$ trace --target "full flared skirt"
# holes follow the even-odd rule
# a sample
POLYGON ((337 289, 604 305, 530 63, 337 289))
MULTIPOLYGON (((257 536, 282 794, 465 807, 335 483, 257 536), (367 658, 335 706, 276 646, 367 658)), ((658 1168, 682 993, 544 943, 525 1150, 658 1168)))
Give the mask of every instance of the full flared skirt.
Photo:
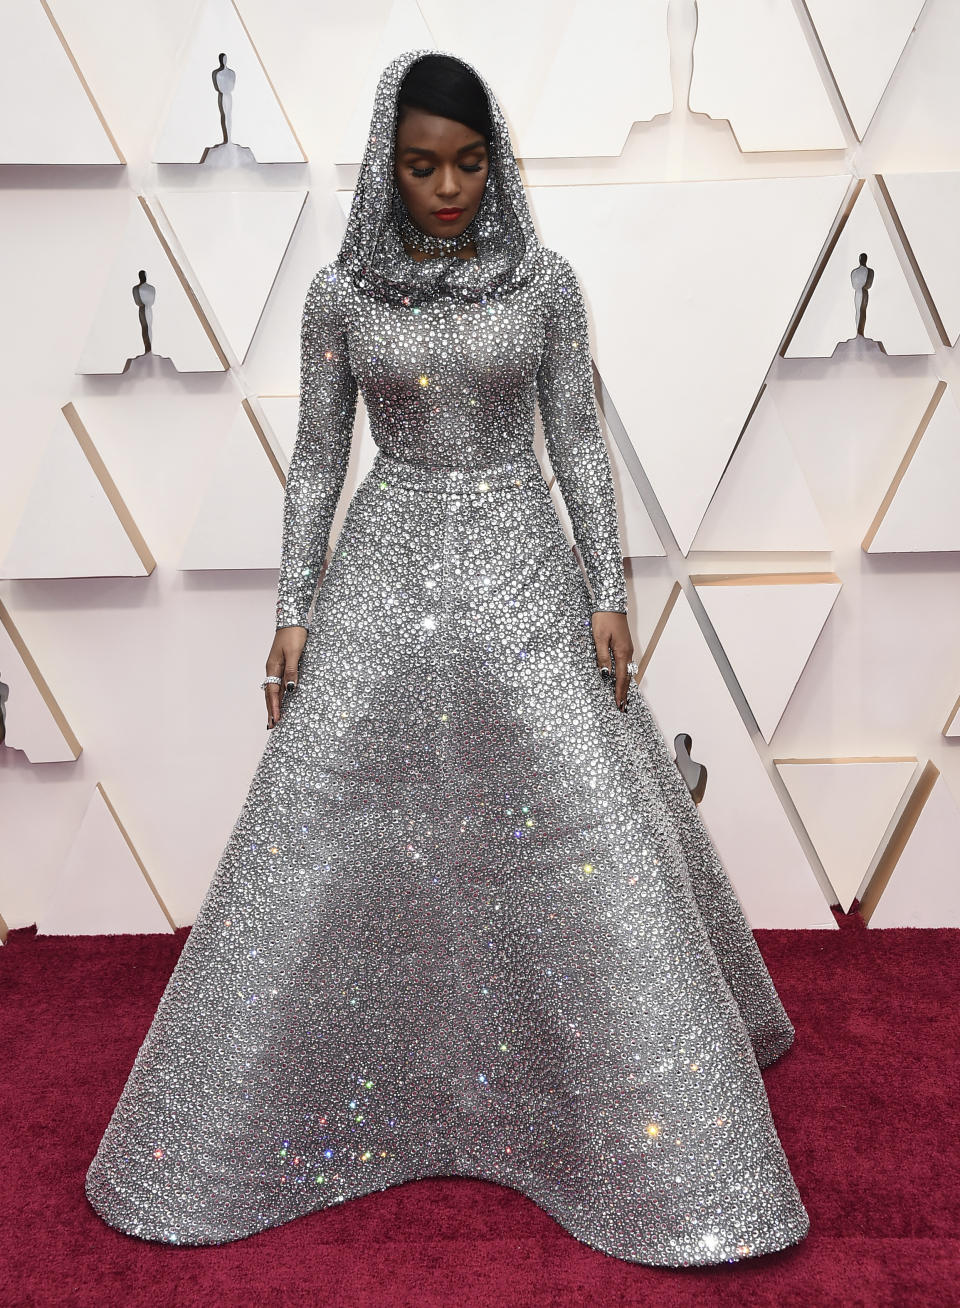
POLYGON ((532 450, 508 463, 458 473, 379 455, 352 498, 316 602, 296 688, 268 739, 237 821, 85 1179, 88 1200, 110 1226, 145 1239, 190 1245, 224 1243, 397 1183, 430 1176, 475 1176, 516 1188, 592 1248, 639 1263, 678 1266, 740 1260, 799 1242, 810 1224, 773 1121, 760 1070, 786 1051, 795 1036, 734 890, 636 681, 623 714, 598 673, 587 590, 532 450))

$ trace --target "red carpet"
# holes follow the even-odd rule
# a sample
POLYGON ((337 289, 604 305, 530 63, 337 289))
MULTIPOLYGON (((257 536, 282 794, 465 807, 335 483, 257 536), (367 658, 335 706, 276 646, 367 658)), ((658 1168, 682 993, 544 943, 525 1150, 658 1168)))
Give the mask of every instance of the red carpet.
POLYGON ((455 1178, 409 1182, 225 1246, 194 1249, 150 1244, 111 1230, 91 1210, 83 1192, 84 1175, 189 929, 172 936, 40 937, 31 928, 12 931, 0 955, 0 1069, 3 1177, 0 1199, 0 1302, 4 1305, 270 1305, 342 1305, 357 1308, 544 1305, 719 1305, 894 1308, 960 1304, 957 1049, 960 930, 867 930, 857 915, 839 916, 840 932, 762 930, 756 936, 798 1035, 793 1050, 763 1073, 778 1129, 811 1220, 811 1234, 797 1247, 738 1264, 671 1270, 624 1263, 581 1245, 524 1196, 490 1183, 455 1178))

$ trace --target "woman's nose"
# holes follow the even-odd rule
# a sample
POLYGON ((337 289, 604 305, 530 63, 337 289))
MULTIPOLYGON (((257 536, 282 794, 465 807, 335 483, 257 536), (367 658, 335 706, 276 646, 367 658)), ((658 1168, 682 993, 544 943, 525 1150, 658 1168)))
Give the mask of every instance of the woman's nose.
POLYGON ((460 187, 459 180, 454 169, 447 170, 445 169, 441 171, 437 190, 437 194, 445 199, 455 196, 459 193, 460 187))

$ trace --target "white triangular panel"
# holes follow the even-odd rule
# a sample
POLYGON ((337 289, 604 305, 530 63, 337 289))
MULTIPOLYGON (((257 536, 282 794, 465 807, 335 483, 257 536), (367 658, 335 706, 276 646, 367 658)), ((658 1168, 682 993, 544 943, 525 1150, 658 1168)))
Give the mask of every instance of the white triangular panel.
POLYGON ((62 37, 39 0, 22 0, 0 7, 0 164, 116 164, 125 162, 109 137, 62 37))
POLYGON ((144 270, 147 282, 156 290, 151 312, 150 335, 153 356, 168 359, 179 372, 224 371, 227 361, 220 357, 140 201, 132 197, 126 227, 116 247, 116 255, 106 275, 102 297, 76 371, 85 374, 124 373, 128 360, 146 361, 139 305, 133 296, 144 270))
POLYGON ((923 551, 960 551, 960 413, 953 394, 942 382, 940 394, 927 424, 912 444, 894 482, 894 487, 882 515, 869 533, 865 547, 869 553, 923 551))
MULTIPOLYGON (((343 488, 332 521, 329 543, 331 549, 335 544, 352 496, 373 463, 377 450, 371 434, 366 410, 361 398, 358 404, 357 418, 354 429, 351 451, 343 488)), ((285 474, 288 469, 296 438, 299 413, 299 397, 291 396, 258 396, 260 406, 275 441, 275 450, 285 474)), ((273 550, 273 562, 269 566, 277 567, 279 560, 279 536, 273 550)))
POLYGON ((693 51, 693 73, 689 96, 690 110, 728 121, 742 151, 843 150, 847 142, 833 110, 792 1, 783 0, 698 0, 696 36, 693 51))
POLYGON ((692 546, 695 550, 734 551, 830 551, 831 541, 782 422, 770 390, 766 388, 714 494, 692 546))
POLYGON ((883 178, 922 276, 938 312, 950 344, 955 346, 960 336, 960 256, 956 236, 960 226, 960 172, 942 171, 925 173, 884 173, 883 178))
POLYGON ((895 250, 869 187, 864 184, 829 256, 785 352, 787 358, 831 358, 839 345, 857 337, 857 307, 851 274, 858 268, 861 252, 867 255, 866 267, 874 273, 868 294, 863 336, 883 346, 887 355, 927 355, 934 351, 895 250))
MULTIPOLYGON (((523 158, 558 158, 620 156, 633 122, 648 122, 659 114, 669 114, 673 105, 667 20, 668 0, 651 0, 639 6, 635 0, 607 0, 600 21, 593 0, 577 0, 563 9, 563 21, 555 24, 550 42, 542 42, 534 32, 529 48, 519 43, 514 47, 549 53, 549 63, 539 70, 529 110, 516 115, 515 152, 523 158), (591 105, 591 113, 582 112, 585 104, 591 105)), ((542 28, 543 14, 531 6, 530 19, 542 28)), ((492 71, 493 85, 501 85, 492 71)))
POLYGON ((837 896, 839 905, 845 913, 849 911, 907 786, 917 770, 917 759, 878 759, 867 760, 776 760, 776 764, 837 896))
MULTIPOLYGON (((0 577, 7 579, 145 576, 154 570, 155 562, 135 527, 104 467, 91 465, 91 458, 64 414, 60 414, 47 443, 0 568, 0 577)), ((96 465, 100 462, 85 436, 96 465)))
POLYGON ((77 935, 131 933, 172 933, 174 927, 119 823, 101 787, 97 785, 93 791, 82 821, 62 866, 53 879, 46 903, 37 916, 37 935, 77 935))
POLYGON ((941 773, 937 779, 921 810, 913 829, 869 920, 870 928, 912 927, 933 928, 960 928, 960 863, 957 852, 960 847, 960 810, 941 773))
POLYGON ((368 47, 367 74, 360 80, 350 115, 336 148, 335 164, 357 164, 361 161, 369 135, 377 84, 386 65, 404 52, 419 49, 431 50, 439 47, 416 0, 392 0, 368 47))
POLYGON ((624 461, 617 443, 607 430, 605 422, 601 419, 609 452, 618 506, 622 546, 625 557, 665 557, 665 549, 654 526, 635 482, 624 461))
POLYGON ((241 409, 232 424, 214 462, 211 478, 178 563, 180 569, 246 569, 273 568, 277 566, 282 523, 283 487, 245 411, 241 409))
POLYGON ((925 0, 885 0, 880 4, 873 0, 804 0, 817 31, 818 36, 858 136, 862 140, 906 43, 923 8, 925 0))
POLYGON ((682 552, 687 552, 773 360, 849 184, 847 175, 707 182, 538 187, 527 192, 543 242, 570 258, 587 302, 594 356, 610 396, 682 552), (616 276, 611 276, 611 251, 616 251, 616 276))
POLYGON ((823 577, 808 581, 778 575, 762 580, 735 577, 722 583, 708 582, 700 576, 692 579, 765 740, 770 741, 841 588, 840 580, 827 573, 823 577))
POLYGON ((198 287, 209 304, 224 336, 240 360, 244 360, 308 194, 302 190, 218 191, 199 189, 162 192, 161 205, 183 248, 198 287))
POLYGON ((5 607, 0 602, 0 675, 10 689, 4 705, 5 747, 22 751, 31 764, 74 761, 81 752, 80 744, 5 607))
MULTIPOLYGON (((178 58, 179 79, 172 96, 161 131, 151 154, 155 163, 202 163, 205 152, 224 143, 217 89, 214 80, 221 52, 226 54, 226 67, 235 74, 235 83, 229 97, 229 143, 223 162, 275 163, 288 162, 302 163, 306 159, 236 8, 227 0, 203 0, 193 31, 178 58)), ((216 153, 206 161, 213 163, 216 153)))
POLYGON ((708 780, 700 811, 753 928, 837 928, 794 832, 683 594, 675 603, 639 683, 669 747, 681 731, 692 736, 692 756, 708 768, 708 780))
MULTIPOLYGON (((767 389, 799 458, 835 548, 843 549, 852 541, 860 543, 883 503, 912 436, 916 433, 931 402, 934 384, 926 369, 909 366, 890 367, 878 353, 875 362, 853 357, 826 364, 791 366, 779 369, 775 384, 767 389)), ((804 749, 805 756, 817 750, 804 749)))

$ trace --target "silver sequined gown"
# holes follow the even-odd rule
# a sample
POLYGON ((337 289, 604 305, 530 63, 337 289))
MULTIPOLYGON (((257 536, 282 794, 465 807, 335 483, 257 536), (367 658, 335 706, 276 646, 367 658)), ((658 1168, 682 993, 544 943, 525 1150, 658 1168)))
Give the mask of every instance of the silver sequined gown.
POLYGON ((298 683, 268 739, 240 815, 89 1170, 85 1193, 108 1224, 143 1239, 190 1245, 223 1243, 415 1177, 476 1176, 516 1188, 590 1246, 630 1261, 676 1266, 738 1260, 800 1242, 810 1224, 776 1131, 759 1069, 788 1050, 795 1034, 701 818, 635 681, 624 715, 598 674, 590 624, 594 609, 627 610, 616 504, 595 405, 585 304, 569 261, 538 242, 500 108, 487 86, 495 130, 474 259, 408 257, 397 235, 392 152, 396 89, 416 51, 398 57, 383 72, 343 247, 310 284, 303 315, 300 425, 287 483, 276 624, 309 626, 298 683), (380 453, 353 498, 318 589, 361 393, 380 453), (566 541, 532 445, 535 401, 593 595, 566 541))

